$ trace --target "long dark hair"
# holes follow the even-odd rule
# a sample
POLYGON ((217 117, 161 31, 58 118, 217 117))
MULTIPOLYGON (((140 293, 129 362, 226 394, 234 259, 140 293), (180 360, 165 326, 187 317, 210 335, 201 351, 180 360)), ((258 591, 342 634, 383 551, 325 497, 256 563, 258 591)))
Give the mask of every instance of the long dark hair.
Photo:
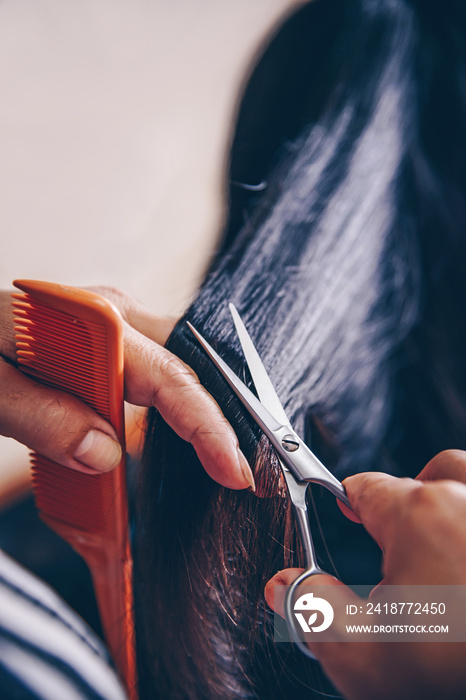
MULTIPOLYGON (((142 698, 280 698, 291 692, 310 697, 305 683, 320 683, 310 662, 272 639, 271 615, 263 600, 264 584, 273 573, 299 559, 289 505, 279 492, 276 463, 268 445, 192 337, 184 322, 188 318, 212 343, 238 373, 248 378, 227 308, 227 301, 236 303, 295 427, 340 478, 360 470, 386 470, 398 475, 415 475, 433 454, 447 447, 466 448, 465 282, 466 244, 465 130, 466 126, 466 10, 461 0, 432 3, 403 0, 314 0, 289 19, 264 53, 249 80, 238 115, 229 168, 230 213, 219 250, 196 299, 170 337, 167 347, 194 368, 235 428, 243 450, 256 472, 260 497, 219 487, 205 474, 192 448, 177 437, 154 410, 150 415, 135 528, 137 636, 142 698)), ((313 490, 319 526, 332 559, 323 563, 350 583, 375 583, 380 575, 378 550, 360 527, 345 520, 328 494, 313 490)))

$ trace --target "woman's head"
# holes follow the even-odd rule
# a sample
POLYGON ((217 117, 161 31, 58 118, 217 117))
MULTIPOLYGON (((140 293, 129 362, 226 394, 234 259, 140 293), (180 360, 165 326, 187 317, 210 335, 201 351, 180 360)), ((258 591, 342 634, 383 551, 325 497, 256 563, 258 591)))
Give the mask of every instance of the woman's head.
MULTIPOLYGON (((136 533, 136 602, 138 610, 138 650, 143 699, 155 687, 162 697, 216 698, 281 697, 307 679, 308 663, 285 644, 274 643, 272 619, 263 600, 263 586, 273 572, 297 560, 297 541, 288 502, 279 494, 277 465, 269 446, 189 332, 184 320, 189 319, 238 373, 249 380, 227 307, 230 300, 238 307, 293 425, 340 478, 359 470, 383 469, 399 474, 415 474, 430 456, 456 439, 458 448, 466 444, 464 391, 466 384, 460 352, 463 333, 456 327, 465 290, 461 275, 466 256, 462 214, 466 204, 465 185, 454 144, 463 150, 466 111, 459 83, 466 65, 453 20, 404 0, 316 0, 292 18, 264 55, 250 81, 239 116, 231 164, 231 213, 221 248, 197 297, 170 337, 168 348, 193 367, 236 430, 242 449, 255 470, 259 493, 269 498, 225 490, 207 478, 191 447, 179 440, 155 412, 149 422, 136 533), (259 181, 267 185, 257 194, 241 186, 259 181), (287 73, 293 86, 291 105, 279 100, 290 92, 287 73), (444 99, 443 109, 436 108, 437 88, 444 99), (271 106, 280 105, 277 121, 271 106)), ((344 581, 369 583, 377 581, 378 561, 375 547, 354 523, 347 523, 330 497, 316 491, 317 510, 331 554, 344 581)), ((456 2, 450 3, 458 21, 465 20, 456 2)))

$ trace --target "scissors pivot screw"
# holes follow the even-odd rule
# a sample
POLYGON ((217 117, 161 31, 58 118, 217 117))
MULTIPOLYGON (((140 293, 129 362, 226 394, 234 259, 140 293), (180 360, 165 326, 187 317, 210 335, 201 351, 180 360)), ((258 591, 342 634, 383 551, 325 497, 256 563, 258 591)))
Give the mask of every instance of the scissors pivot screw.
POLYGON ((284 449, 288 452, 292 452, 296 451, 299 447, 299 444, 294 437, 295 436, 289 435, 285 435, 283 439, 282 440, 282 445, 284 449))

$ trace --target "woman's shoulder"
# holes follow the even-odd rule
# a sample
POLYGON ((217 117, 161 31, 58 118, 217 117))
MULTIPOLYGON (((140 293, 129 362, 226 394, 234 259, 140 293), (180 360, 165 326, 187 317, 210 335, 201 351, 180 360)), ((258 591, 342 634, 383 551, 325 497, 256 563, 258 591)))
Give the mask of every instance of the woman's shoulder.
POLYGON ((0 683, 3 699, 68 698, 72 700, 84 700, 89 698, 105 700, 125 700, 126 695, 113 668, 107 651, 103 643, 87 625, 51 588, 17 563, 0 550, 0 683))

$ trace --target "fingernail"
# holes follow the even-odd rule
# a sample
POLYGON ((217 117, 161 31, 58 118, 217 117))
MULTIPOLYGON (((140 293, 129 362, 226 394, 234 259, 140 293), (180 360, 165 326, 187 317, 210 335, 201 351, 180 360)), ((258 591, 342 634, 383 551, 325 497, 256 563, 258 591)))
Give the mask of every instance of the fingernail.
POLYGON ((248 483, 253 492, 255 492, 256 488, 255 484, 254 477, 249 464, 239 447, 237 449, 239 462, 243 475, 248 483))
POLYGON ((116 441, 106 434, 98 430, 91 429, 84 438, 74 454, 74 458, 85 465, 96 470, 105 472, 115 468, 121 459, 122 453, 121 446, 116 441))

